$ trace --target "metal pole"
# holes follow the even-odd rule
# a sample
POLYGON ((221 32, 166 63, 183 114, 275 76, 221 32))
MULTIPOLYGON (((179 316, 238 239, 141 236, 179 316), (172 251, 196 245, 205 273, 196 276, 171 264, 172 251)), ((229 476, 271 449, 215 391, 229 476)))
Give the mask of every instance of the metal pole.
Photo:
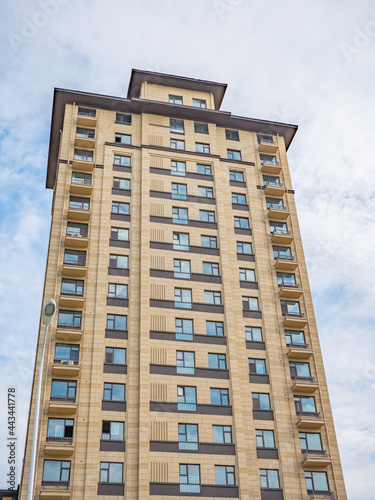
POLYGON ((40 404, 41 389, 44 355, 46 340, 47 337, 48 323, 45 327, 45 329, 42 347, 39 370, 37 391, 35 412, 34 421, 34 425, 32 445, 30 467, 30 473, 28 491, 27 500, 33 500, 33 496, 35 477, 35 470, 36 458, 37 444, 40 404))

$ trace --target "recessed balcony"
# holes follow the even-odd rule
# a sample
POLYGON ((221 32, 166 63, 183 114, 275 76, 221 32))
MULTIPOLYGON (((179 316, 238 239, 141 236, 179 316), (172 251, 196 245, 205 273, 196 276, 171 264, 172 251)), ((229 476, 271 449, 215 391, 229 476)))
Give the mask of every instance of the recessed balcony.
POLYGON ((93 185, 89 184, 71 183, 70 188, 70 193, 75 194, 87 196, 90 196, 92 192, 92 186, 93 185))
POLYGON ((77 265, 64 263, 62 267, 62 276, 64 277, 81 278, 86 276, 87 268, 85 265, 77 265))
POLYGON ((294 257, 289 259, 277 258, 275 261, 275 269, 278 271, 291 271, 295 270, 298 266, 298 264, 294 257))
POLYGON ((84 172, 92 172, 94 168, 94 161, 85 160, 77 159, 73 159, 72 166, 73 170, 83 171, 84 172))
POLYGON ((326 450, 303 450, 304 457, 303 466, 306 467, 320 467, 324 468, 329 466, 333 462, 328 456, 326 450))
POLYGON ((272 207, 272 205, 271 205, 268 210, 268 217, 273 220, 279 220, 283 221, 287 220, 290 214, 289 210, 285 208, 280 208, 272 207))
POLYGON ((307 325, 308 321, 304 316, 302 313, 298 314, 293 314, 287 313, 284 315, 283 326, 286 327, 296 329, 304 328, 307 325))
POLYGON ((266 195, 277 196, 281 197, 286 192, 286 188, 281 183, 279 184, 271 184, 267 183, 265 184, 264 185, 264 190, 266 195))
POLYGON ((290 285, 288 286, 284 284, 283 285, 279 285, 280 290, 279 291, 279 295, 280 299, 297 299, 301 296, 303 292, 299 285, 290 285))
POLYGON ((95 138, 91 138, 83 136, 77 136, 76 134, 74 144, 77 147, 81 147, 85 148, 94 149, 95 145, 95 138))
POLYGON ((258 149, 260 153, 267 153, 274 154, 277 152, 278 148, 278 144, 275 140, 269 141, 267 141, 260 139, 258 143, 258 149))
POLYGON ((78 209, 68 208, 68 219, 73 220, 84 221, 88 221, 90 220, 91 212, 90 210, 84 210, 78 209))
POLYGON ((297 425, 298 429, 319 429, 323 427, 325 423, 321 416, 322 415, 318 412, 301 412, 297 414, 298 416, 298 420, 297 425))
POLYGON ((56 332, 56 339, 60 340, 79 341, 82 339, 82 330, 68 329, 61 327, 58 326, 56 332))
POLYGON ((60 401, 56 400, 55 401, 51 401, 48 408, 49 414, 56 414, 71 415, 75 414, 77 409, 77 405, 76 403, 72 401, 64 400, 60 401))
POLYGON ((282 168, 282 166, 278 163, 271 163, 263 162, 261 166, 261 171, 266 174, 277 175, 281 172, 282 168))
POLYGON ((57 376, 61 376, 78 377, 80 369, 77 360, 64 360, 60 359, 58 360, 54 359, 54 364, 52 368, 52 374, 57 376))
POLYGON ((271 234, 271 240, 273 244, 289 245, 293 242, 294 238, 294 236, 287 230, 283 231, 273 231, 271 234))
POLYGON ((313 351, 312 350, 309 346, 308 344, 289 344, 289 349, 287 355, 289 359, 303 360, 308 359, 313 355, 313 351))
POLYGON ((319 384, 315 381, 315 378, 311 377, 294 377, 293 379, 293 383, 292 388, 293 392, 298 393, 311 394, 315 393, 318 389, 319 388, 319 384))

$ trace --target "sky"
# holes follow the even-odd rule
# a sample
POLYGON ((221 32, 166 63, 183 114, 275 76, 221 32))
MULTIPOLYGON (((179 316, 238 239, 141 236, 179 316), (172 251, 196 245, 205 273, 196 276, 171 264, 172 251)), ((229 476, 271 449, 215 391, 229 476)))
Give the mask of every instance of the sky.
POLYGON ((297 124, 299 128, 288 154, 298 213, 348 497, 353 500, 374 498, 375 478, 375 335, 374 226, 375 190, 374 147, 375 5, 370 1, 330 0, 301 1, 215 0, 89 0, 19 0, 15 2, 0 0, 0 258, 0 430, 0 488, 6 487, 6 402, 8 387, 17 387, 18 473, 22 461, 48 245, 52 192, 45 189, 45 182, 53 91, 57 87, 125 97, 132 67, 228 83, 228 88, 221 109, 238 115, 297 124))

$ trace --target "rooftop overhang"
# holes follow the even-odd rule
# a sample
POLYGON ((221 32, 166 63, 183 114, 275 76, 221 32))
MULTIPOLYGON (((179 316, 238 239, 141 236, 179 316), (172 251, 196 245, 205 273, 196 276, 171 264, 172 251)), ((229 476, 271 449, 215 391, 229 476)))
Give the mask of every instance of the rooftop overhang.
POLYGON ((141 86, 143 82, 160 85, 196 91, 212 93, 214 97, 215 109, 219 111, 227 86, 227 84, 178 76, 134 69, 132 71, 127 98, 138 98, 140 95, 141 86))
POLYGON ((284 138, 287 150, 290 145, 298 127, 294 125, 233 115, 229 112, 206 109, 155 101, 146 100, 135 97, 123 98, 98 94, 55 88, 54 93, 47 172, 46 187, 53 189, 55 184, 55 179, 59 157, 60 135, 63 128, 65 109, 66 105, 73 104, 119 112, 137 114, 146 113, 204 122, 213 123, 220 127, 228 128, 266 134, 279 135, 284 138))

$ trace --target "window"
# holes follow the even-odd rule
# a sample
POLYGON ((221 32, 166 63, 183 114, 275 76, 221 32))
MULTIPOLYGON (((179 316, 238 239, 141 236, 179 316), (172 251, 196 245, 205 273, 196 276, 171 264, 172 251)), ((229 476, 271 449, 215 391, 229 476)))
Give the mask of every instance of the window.
POLYGON ((42 479, 42 485, 44 484, 48 485, 48 483, 64 483, 68 486, 70 479, 70 471, 71 463, 70 461, 50 460, 44 460, 43 474, 42 479))
POLYGON ((129 203, 112 202, 112 213, 117 214, 123 214, 128 215, 130 212, 130 207, 129 203))
POLYGON ((83 116, 96 117, 96 111, 97 110, 88 108, 80 107, 78 109, 78 115, 83 116))
POLYGON ((226 355, 224 354, 210 354, 209 352, 208 357, 208 367, 212 369, 226 369, 226 355))
POLYGON ((177 386, 177 391, 178 411, 196 411, 196 387, 182 386, 177 386))
POLYGON ((171 161, 171 174, 174 175, 182 176, 186 176, 186 164, 185 162, 175 161, 171 161))
POLYGON ((252 374, 264 375, 267 374, 265 360, 263 359, 248 359, 249 367, 249 373, 252 374))
POLYGON ((205 222, 215 222, 215 212, 211 211, 201 210, 199 210, 200 221, 205 222))
POLYGON ((214 425, 212 426, 213 438, 213 442, 216 443, 220 443, 231 444, 232 442, 232 430, 231 426, 222 426, 214 425))
POLYGON ((306 345, 304 333, 303 331, 290 331, 286 330, 285 332, 286 344, 287 345, 293 346, 306 345))
POLYGON ((206 322, 206 333, 207 335, 218 336, 224 336, 224 326, 223 322, 207 321, 206 322))
POLYGON ((289 362, 290 371, 292 379, 297 378, 311 378, 310 368, 309 367, 309 363, 307 362, 289 362))
POLYGON ((275 209, 284 210, 285 208, 284 204, 283 203, 283 199, 273 198, 271 198, 267 197, 266 200, 267 209, 275 209))
POLYGON ((111 227, 111 231, 110 238, 114 240, 123 241, 129 241, 129 230, 124 228, 119 228, 111 227))
POLYGON ((109 267, 111 268, 124 269, 128 269, 128 256, 111 254, 110 256, 109 267))
POLYGON ((262 342, 263 341, 261 328, 257 327, 250 327, 246 326, 245 329, 246 341, 262 342))
POLYGON ((263 142, 264 143, 269 143, 273 144, 274 142, 273 136, 271 135, 257 134, 258 145, 259 144, 263 142))
POLYGON ((131 143, 131 135, 118 133, 115 133, 115 143, 118 143, 130 145, 131 143))
POLYGON ((229 405, 229 391, 228 389, 224 389, 210 388, 210 394, 211 404, 216 405, 229 405))
POLYGON ((86 263, 86 252, 84 251, 70 250, 65 250, 64 255, 64 264, 71 265, 79 265, 84 266, 86 263))
POLYGON ((234 485, 235 481, 234 466, 221 466, 215 465, 215 484, 218 485, 234 485))
POLYGON ((184 122, 183 120, 175 119, 170 119, 170 132, 173 133, 177 133, 184 134, 184 122))
POLYGON ((264 469, 260 469, 260 474, 261 488, 270 489, 280 489, 278 470, 264 469))
POLYGON ((181 493, 200 493, 200 465, 184 464, 180 464, 179 467, 180 492, 181 493))
POLYGON ((178 308, 192 308, 192 289, 175 288, 175 307, 178 308))
POLYGON ((72 419, 48 418, 47 438, 47 442, 52 441, 59 442, 57 441, 72 443, 73 434, 74 420, 72 419))
POLYGON ((296 286, 295 276, 293 273, 277 272, 277 282, 279 286, 283 286, 294 287, 296 286))
POLYGON ((113 188, 128 190, 130 190, 130 181, 129 179, 119 178, 113 178, 113 188))
POLYGON ((131 124, 131 115, 120 113, 116 113, 116 122, 124 124, 131 124))
POLYGON ((93 161, 93 151, 80 149, 74 149, 73 161, 74 160, 93 161))
POLYGON ((124 284, 116 284, 110 283, 108 286, 108 297, 111 298, 127 299, 128 297, 128 285, 124 284))
POLYGON ((190 279, 191 275, 190 265, 190 261, 186 260, 174 259, 174 277, 177 278, 181 278, 190 279))
POLYGON ((195 151, 199 153, 203 153, 208 154, 210 153, 210 145, 205 143, 195 143, 195 151))
POLYGON ((181 199, 186 200, 187 198, 187 185, 184 184, 172 183, 171 187, 172 197, 174 199, 181 199))
POLYGON ((59 309, 58 318, 58 327, 60 328, 81 329, 82 312, 78 311, 60 310, 59 309))
POLYGON ((235 130, 231 130, 227 129, 225 131, 226 139, 231 140, 239 141, 239 132, 235 130))
POLYGON ((198 99, 193 99, 192 101, 192 105, 195 107, 202 108, 206 108, 206 100, 198 99))
POLYGON ((234 160, 241 161, 241 153, 240 151, 228 149, 227 152, 227 158, 230 159, 234 160))
POLYGON ((294 396, 294 400, 296 411, 297 414, 304 413, 316 413, 315 397, 299 396, 294 396))
POLYGON ((89 210, 90 208, 90 199, 88 198, 78 197, 74 196, 70 196, 69 207, 71 209, 85 210, 89 210))
POLYGON ((184 104, 183 103, 183 98, 181 96, 169 95, 169 103, 180 105, 184 104))
POLYGON ((203 197, 209 198, 213 198, 213 188, 209 187, 198 186, 198 196, 203 197))
POLYGON ((244 176, 243 172, 233 171, 229 171, 230 182, 231 181, 244 182, 244 176))
POLYGON ((126 349, 122 348, 106 347, 105 352, 105 363, 124 365, 126 364, 126 349))
POLYGON ((204 291, 205 304, 209 304, 220 305, 222 304, 221 299, 221 292, 215 291, 204 291))
POLYGON ((265 393, 252 393, 253 409, 262 410, 270 410, 270 403, 269 394, 265 393))
POLYGON ((256 430, 256 443, 258 448, 275 448, 274 433, 272 430, 256 430))
POLYGON ((178 424, 178 433, 179 449, 184 450, 198 450, 198 425, 194 424, 178 424))
POLYGON ((241 268, 239 270, 240 281, 251 282, 255 282, 255 274, 254 270, 241 268))
POLYGON ((264 175, 263 178, 263 185, 277 186, 281 186, 280 180, 279 177, 275 176, 264 175))
POLYGON ((210 165, 197 164, 197 173, 207 175, 212 175, 212 169, 210 165))
POLYGON ((249 219, 244 217, 234 217, 234 227, 236 228, 245 229, 249 229, 250 227, 249 223, 249 219))
POLYGON ((123 315, 121 315, 107 314, 107 329, 116 330, 126 331, 127 329, 127 316, 123 315))
POLYGON ((174 231, 173 236, 173 250, 189 251, 190 247, 189 240, 189 234, 185 233, 175 233, 174 231))
POLYGON ((242 194, 234 193, 232 193, 232 202, 233 204, 237 204, 246 205, 246 195, 242 194))
POLYGON ((202 235, 201 238, 201 246, 204 247, 217 248, 217 237, 215 236, 206 236, 202 235))
POLYGON ((322 451, 322 448, 321 437, 319 433, 310 433, 300 432, 299 435, 300 442, 301 446, 301 450, 302 452, 311 451, 322 451))
POLYGON ((281 305, 282 313, 285 317, 287 315, 296 316, 301 316, 300 307, 299 302, 293 301, 280 300, 281 305))
POLYGON ((236 243, 237 247, 237 253, 239 254, 252 255, 252 245, 251 243, 243 242, 238 242, 236 243))
POLYGON ((325 472, 320 472, 304 471, 306 483, 308 493, 317 492, 329 492, 329 488, 328 484, 327 475, 325 472))
POLYGON ((203 133, 207 134, 209 133, 208 128, 208 124, 206 123, 202 123, 194 122, 194 131, 197 133, 203 133))
POLYGON ((219 264, 215 263, 203 262, 203 274, 219 276, 219 264))
POLYGON ((79 296, 83 296, 84 285, 84 281, 82 280, 76 280, 62 278, 61 291, 61 295, 79 296))
POLYGON ((127 156, 118 155, 114 155, 114 165, 125 166, 131 167, 131 157, 127 156))
POLYGON ((271 233, 284 234, 289 234, 287 226, 288 225, 284 222, 270 221, 270 231, 271 233))
POLYGON ((277 165, 277 163, 276 156, 272 155, 262 154, 260 154, 260 160, 262 165, 265 164, 270 164, 277 165))
POLYGON ((93 129, 84 128, 80 127, 77 127, 76 130, 76 137, 85 138, 89 138, 93 139, 95 136, 95 130, 93 129))
POLYGON ((281 259, 292 260, 291 249, 287 247, 273 246, 273 254, 275 259, 281 259))
POLYGON ((72 361, 74 364, 78 364, 79 356, 79 345, 61 344, 56 344, 54 358, 54 362, 72 361))
POLYGON ((188 208, 172 207, 172 217, 173 223, 184 224, 188 224, 188 208))
POLYGON ((66 234, 67 236, 82 237, 87 237, 88 235, 88 225, 79 223, 68 222, 67 225, 67 229, 66 234))
POLYGON ((183 140, 171 139, 170 142, 170 148, 180 150, 185 150, 185 141, 183 140))
POLYGON ((259 311, 259 309, 258 298, 254 297, 242 297, 243 307, 244 310, 259 311))
POLYGON ((77 382, 69 380, 52 380, 51 391, 51 400, 66 401, 74 402, 76 398, 76 394, 77 382))
POLYGON ((102 483, 123 483, 123 463, 107 462, 100 462, 100 477, 99 481, 102 483))
POLYGON ((193 320, 187 319, 176 318, 175 321, 175 327, 176 339, 179 340, 188 340, 193 341, 193 320))
POLYGON ((125 384, 111 383, 104 383, 104 391, 103 400, 110 401, 119 401, 124 402, 125 400, 125 384))
POLYGON ((92 174, 81 173, 77 172, 72 172, 72 181, 71 179, 72 184, 89 185, 93 184, 92 183, 92 174))
POLYGON ((104 440, 118 440, 120 441, 124 440, 124 423, 122 422, 106 421, 102 421, 102 432, 101 439, 104 440))
POLYGON ((184 374, 195 375, 195 356, 194 352, 176 351, 176 358, 177 374, 184 374))

